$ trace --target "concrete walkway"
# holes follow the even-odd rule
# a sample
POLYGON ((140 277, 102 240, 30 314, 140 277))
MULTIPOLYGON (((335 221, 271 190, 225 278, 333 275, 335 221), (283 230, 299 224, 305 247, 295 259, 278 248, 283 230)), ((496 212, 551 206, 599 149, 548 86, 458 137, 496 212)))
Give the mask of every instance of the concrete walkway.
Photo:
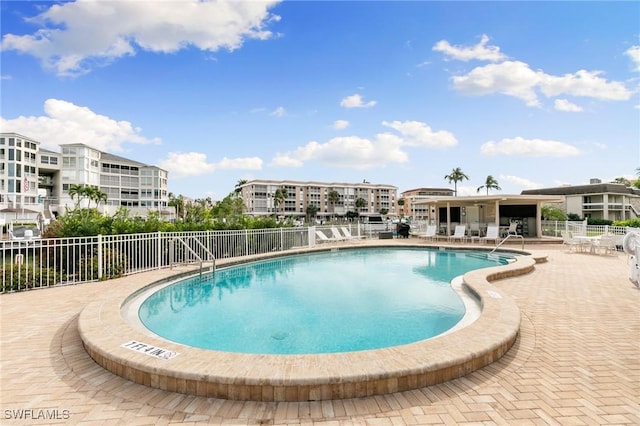
MULTIPOLYGON (((515 299, 522 312, 521 335, 512 349, 498 362, 457 380, 418 390, 369 398, 297 403, 272 403, 242 402, 201 398, 152 389, 131 383, 104 370, 90 359, 81 345, 76 326, 78 314, 88 302, 104 296, 119 280, 11 294, 0 296, 1 324, 0 369, 1 378, 0 421, 1 425, 44 424, 218 424, 241 425, 269 424, 334 425, 406 425, 451 424, 640 425, 640 291, 627 280, 626 255, 604 256, 567 252, 559 247, 532 247, 526 250, 548 254, 548 262, 536 266, 534 273, 494 282, 495 286, 515 299)), ((168 271, 157 271, 144 274, 165 277, 168 271)), ((140 276, 130 276, 121 280, 138 280, 140 276)))

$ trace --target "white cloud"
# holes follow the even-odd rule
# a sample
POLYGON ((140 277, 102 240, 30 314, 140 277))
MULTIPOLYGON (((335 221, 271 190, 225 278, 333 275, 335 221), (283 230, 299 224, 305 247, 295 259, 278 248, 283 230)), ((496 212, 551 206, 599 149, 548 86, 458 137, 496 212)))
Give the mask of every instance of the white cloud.
POLYGON ((191 152, 170 152, 165 160, 159 161, 158 166, 168 171, 171 177, 177 177, 196 176, 210 174, 218 170, 260 170, 262 167, 262 159, 255 157, 240 158, 230 159, 225 157, 217 163, 211 163, 207 162, 207 157, 205 153, 191 152))
POLYGON ((293 168, 302 167, 304 164, 304 162, 300 160, 295 158, 289 153, 282 154, 278 153, 272 160, 269 164, 269 166, 274 167, 289 167, 293 168))
POLYGON ((535 189, 542 188, 540 184, 533 182, 525 178, 509 175, 499 175, 499 179, 503 181, 509 182, 524 190, 525 189, 535 189))
POLYGON ((390 122, 384 121, 382 124, 399 132, 403 138, 403 145, 410 146, 439 147, 449 147, 457 145, 457 140, 453 134, 447 131, 439 131, 435 132, 425 123, 414 121, 403 121, 405 122, 396 121, 390 122))
POLYGON ((348 127, 350 123, 348 121, 344 120, 335 120, 332 126, 334 128, 332 129, 340 130, 344 129, 348 127))
POLYGON ((599 76, 603 73, 599 71, 592 71, 580 70, 575 73, 569 74, 559 77, 541 73, 541 77, 539 84, 541 91, 548 97, 552 97, 564 94, 575 96, 590 97, 603 100, 627 100, 631 98, 632 93, 623 83, 614 81, 609 82, 599 76))
POLYGON ((436 43, 431 50, 441 52, 449 58, 462 61, 479 60, 494 62, 498 62, 506 59, 506 56, 500 52, 500 48, 496 46, 487 45, 489 38, 487 35, 482 35, 480 42, 473 46, 468 47, 456 45, 451 45, 447 40, 442 40, 436 43))
POLYGON ((530 69, 528 65, 519 61, 506 61, 499 64, 489 64, 485 66, 475 68, 467 74, 462 76, 455 76, 452 78, 455 89, 461 92, 472 95, 484 95, 496 93, 500 93, 518 98, 526 102, 527 106, 540 106, 537 96, 534 89, 540 80, 540 74, 530 69))
POLYGON ((400 149, 401 142, 398 137, 387 134, 379 134, 373 140, 352 136, 331 138, 326 144, 313 141, 304 146, 298 148, 292 153, 285 155, 288 158, 302 162, 309 161, 317 161, 327 166, 363 169, 374 167, 381 167, 391 163, 403 163, 408 161, 408 155, 400 149))
POLYGON ((634 65, 634 70, 636 71, 640 71, 640 46, 636 45, 629 48, 625 53, 631 60, 634 65))
POLYGON ((529 106, 541 106, 536 92, 537 88, 548 98, 564 95, 587 97, 603 100, 629 100, 633 93, 623 83, 615 81, 608 81, 600 76, 601 72, 580 70, 575 73, 559 77, 547 74, 541 71, 532 71, 528 64, 518 61, 506 61, 499 64, 491 64, 475 68, 466 75, 452 77, 454 88, 460 92, 472 95, 484 95, 496 93, 500 93, 521 99, 529 106))
POLYGON ((568 112, 579 112, 583 111, 583 108, 565 99, 556 99, 554 102, 554 107, 556 110, 568 112))
POLYGON ((285 108, 280 106, 270 113, 269 115, 272 116, 280 118, 285 116, 286 115, 286 111, 285 108))
POLYGON ((171 177, 197 176, 214 172, 216 166, 212 163, 207 163, 206 154, 194 152, 182 153, 170 152, 165 160, 159 161, 158 166, 168 171, 171 177))
POLYGON ((580 154, 580 150, 569 144, 562 142, 550 140, 532 139, 525 139, 521 137, 505 138, 498 142, 490 141, 483 144, 480 149, 481 153, 488 156, 501 155, 531 157, 562 157, 575 156, 580 154))
POLYGON ((400 135, 388 133, 379 133, 372 138, 365 138, 356 136, 336 137, 324 143, 313 141, 290 152, 278 154, 269 165, 284 167, 301 167, 306 161, 316 161, 328 166, 364 169, 374 167, 383 167, 389 164, 398 164, 405 163, 410 159, 404 147, 413 147, 444 148, 456 145, 457 141, 451 132, 444 131, 433 132, 425 123, 414 121, 394 121, 390 122, 384 121, 382 125, 396 130, 400 135))
POLYGON ((35 33, 25 35, 5 34, 1 44, 2 50, 13 50, 34 56, 40 60, 45 67, 53 70, 60 76, 72 76, 89 72, 91 66, 104 65, 121 57, 135 55, 138 49, 159 53, 172 53, 191 46, 203 51, 214 52, 224 48, 230 51, 240 48, 246 39, 266 40, 274 35, 265 26, 281 18, 267 11, 279 1, 235 2, 217 2, 193 0, 182 0, 179 5, 174 1, 79 1, 55 4, 36 17, 29 19, 32 24, 41 25, 35 33))
POLYGON ((135 127, 128 121, 118 120, 96 113, 87 107, 78 106, 70 102, 56 99, 47 99, 44 104, 45 116, 23 116, 13 119, 0 118, 0 127, 3 131, 19 133, 26 135, 41 143, 41 147, 58 152, 60 144, 73 143, 83 143, 99 150, 111 152, 117 152, 124 151, 123 144, 128 143, 142 144, 161 143, 159 138, 148 138, 141 135, 141 129, 135 127))
POLYGON ((367 108, 375 106, 377 102, 375 101, 371 101, 364 103, 362 98, 360 94, 355 94, 346 97, 340 101, 340 106, 347 108, 367 108))

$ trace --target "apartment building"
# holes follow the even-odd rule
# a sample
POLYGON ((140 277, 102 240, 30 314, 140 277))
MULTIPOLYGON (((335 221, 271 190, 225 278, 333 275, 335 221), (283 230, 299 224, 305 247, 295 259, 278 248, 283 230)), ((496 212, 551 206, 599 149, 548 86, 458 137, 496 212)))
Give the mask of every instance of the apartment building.
POLYGON ((0 133, 0 218, 6 222, 18 219, 50 219, 57 214, 64 213, 66 208, 74 206, 75 202, 69 195, 69 188, 73 185, 90 185, 98 188, 107 195, 107 201, 98 207, 103 213, 112 214, 121 206, 127 207, 132 215, 144 216, 151 210, 166 215, 172 215, 173 208, 167 206, 168 200, 168 171, 159 168, 104 152, 81 143, 66 144, 60 145, 61 151, 56 152, 40 148, 40 142, 16 133, 0 133))
POLYGON ((397 187, 384 184, 373 184, 368 182, 358 183, 333 183, 309 181, 300 181, 252 180, 241 186, 241 194, 246 206, 246 213, 255 217, 275 214, 279 216, 305 218, 308 205, 314 205, 317 209, 316 215, 319 219, 344 216, 349 212, 358 212, 361 218, 379 218, 382 211, 391 216, 396 216, 397 187), (276 191, 283 187, 287 196, 282 204, 276 204, 276 191), (334 190, 337 195, 336 201, 332 202, 330 195, 334 190), (358 199, 362 199, 362 207, 357 207, 358 199))
POLYGON ((431 197, 454 196, 454 190, 447 188, 417 188, 402 192, 399 200, 403 201, 398 206, 398 214, 402 217, 408 217, 412 219, 422 220, 427 219, 435 219, 435 211, 430 213, 428 204, 418 203, 416 202, 428 200, 431 197))
POLYGON ((640 189, 632 188, 622 184, 614 183, 602 183, 600 179, 591 179, 590 184, 583 185, 564 186, 521 191, 523 195, 564 195, 564 202, 557 206, 567 214, 576 214, 582 218, 588 218, 620 221, 640 217, 640 189))

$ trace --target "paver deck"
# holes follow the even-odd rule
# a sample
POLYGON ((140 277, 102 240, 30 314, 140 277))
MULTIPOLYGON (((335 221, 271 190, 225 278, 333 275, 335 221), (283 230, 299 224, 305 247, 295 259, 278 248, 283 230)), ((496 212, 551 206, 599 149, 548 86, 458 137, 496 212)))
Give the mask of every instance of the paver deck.
MULTIPOLYGON (((0 356, 0 425, 43 424, 224 424, 241 425, 264 424, 343 425, 511 424, 552 424, 565 425, 640 424, 640 291, 627 280, 626 255, 604 256, 567 252, 559 247, 530 245, 526 251, 546 253, 549 262, 537 265, 533 273, 492 282, 493 286, 516 301, 522 316, 520 335, 511 350, 500 360, 462 378, 417 390, 364 398, 307 402, 248 402, 199 397, 148 388, 115 376, 96 364, 83 349, 77 329, 78 315, 89 302, 107 296, 118 280, 4 295, 0 296, 1 325, 0 356)), ((162 279, 169 271, 155 271, 148 273, 162 279)), ((135 275, 121 280, 140 280, 135 275)))

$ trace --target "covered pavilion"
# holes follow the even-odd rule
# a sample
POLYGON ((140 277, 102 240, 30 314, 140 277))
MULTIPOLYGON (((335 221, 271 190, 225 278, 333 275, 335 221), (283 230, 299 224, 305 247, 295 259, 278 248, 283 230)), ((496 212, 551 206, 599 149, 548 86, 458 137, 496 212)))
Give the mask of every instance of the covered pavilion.
POLYGON ((450 235, 457 224, 466 225, 468 230, 473 229, 476 224, 479 228, 479 234, 483 232, 488 224, 494 224, 499 226, 505 231, 513 221, 517 223, 519 235, 526 237, 542 237, 541 218, 542 205, 562 203, 565 199, 559 196, 541 195, 501 195, 455 196, 432 197, 414 202, 415 205, 426 205, 427 209, 429 222, 438 225, 441 234, 450 235))

